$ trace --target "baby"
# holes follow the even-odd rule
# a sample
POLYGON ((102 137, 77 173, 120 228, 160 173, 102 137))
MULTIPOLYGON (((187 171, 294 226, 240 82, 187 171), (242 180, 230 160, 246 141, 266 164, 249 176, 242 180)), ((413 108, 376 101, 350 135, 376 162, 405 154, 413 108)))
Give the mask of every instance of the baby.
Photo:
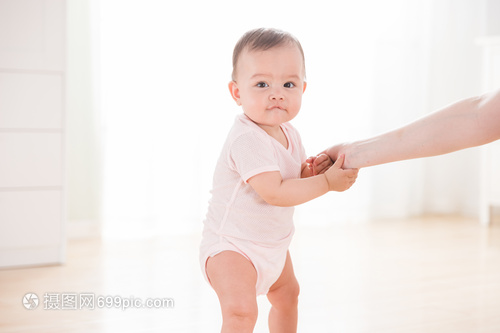
POLYGON ((273 29, 255 29, 244 34, 235 46, 233 57, 233 73, 229 88, 232 97, 243 110, 243 114, 237 116, 227 138, 216 166, 213 183, 212 196, 205 221, 200 251, 200 258, 203 274, 218 295, 223 317, 222 332, 252 332, 257 319, 257 296, 266 294, 272 306, 269 315, 270 332, 297 332, 297 309, 299 288, 288 249, 294 232, 293 216, 294 206, 318 197, 330 191, 345 191, 356 181, 358 169, 342 170, 344 156, 340 156, 334 164, 328 156, 323 154, 315 158, 314 168, 306 163, 306 156, 299 134, 289 122, 298 114, 306 87, 304 54, 299 41, 288 33, 273 29))

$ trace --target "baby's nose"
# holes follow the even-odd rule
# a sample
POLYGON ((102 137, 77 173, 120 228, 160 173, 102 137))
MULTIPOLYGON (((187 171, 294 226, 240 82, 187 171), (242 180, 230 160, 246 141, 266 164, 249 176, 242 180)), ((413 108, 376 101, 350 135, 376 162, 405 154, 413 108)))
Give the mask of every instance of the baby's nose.
POLYGON ((281 88, 276 88, 272 90, 269 97, 270 97, 271 100, 284 100, 284 94, 281 88))

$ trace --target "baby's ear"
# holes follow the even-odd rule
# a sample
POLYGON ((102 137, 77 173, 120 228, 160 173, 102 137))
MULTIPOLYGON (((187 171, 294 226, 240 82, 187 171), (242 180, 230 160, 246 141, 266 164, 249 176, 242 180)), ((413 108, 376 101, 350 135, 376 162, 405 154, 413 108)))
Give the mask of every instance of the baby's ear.
POLYGON ((307 86, 307 82, 305 81, 304 80, 303 87, 303 94, 305 91, 307 86))
POLYGON ((240 94, 239 89, 236 82, 233 80, 231 81, 230 81, 228 85, 232 98, 236 101, 237 105, 241 106, 240 98, 240 94))

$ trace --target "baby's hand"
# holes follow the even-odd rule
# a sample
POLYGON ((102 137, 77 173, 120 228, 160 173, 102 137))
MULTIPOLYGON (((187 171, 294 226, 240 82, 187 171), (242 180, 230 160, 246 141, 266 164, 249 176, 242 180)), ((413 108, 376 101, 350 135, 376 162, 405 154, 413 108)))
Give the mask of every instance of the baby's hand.
POLYGON ((341 169, 344 162, 345 155, 340 155, 333 165, 324 173, 328 182, 329 190, 334 191, 342 192, 348 189, 353 185, 356 180, 359 169, 341 169))
POLYGON ((327 170, 333 165, 333 162, 329 156, 323 153, 320 154, 316 156, 310 157, 305 161, 309 164, 308 165, 309 169, 311 170, 313 175, 316 175, 324 173, 327 170))

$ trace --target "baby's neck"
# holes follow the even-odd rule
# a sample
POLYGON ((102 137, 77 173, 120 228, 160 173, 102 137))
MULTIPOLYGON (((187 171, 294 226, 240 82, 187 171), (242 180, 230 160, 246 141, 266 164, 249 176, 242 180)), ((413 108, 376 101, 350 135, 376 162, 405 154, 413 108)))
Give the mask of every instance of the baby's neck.
POLYGON ((257 124, 260 127, 269 135, 279 142, 281 144, 287 149, 288 149, 288 141, 286 136, 281 126, 268 126, 257 124))

